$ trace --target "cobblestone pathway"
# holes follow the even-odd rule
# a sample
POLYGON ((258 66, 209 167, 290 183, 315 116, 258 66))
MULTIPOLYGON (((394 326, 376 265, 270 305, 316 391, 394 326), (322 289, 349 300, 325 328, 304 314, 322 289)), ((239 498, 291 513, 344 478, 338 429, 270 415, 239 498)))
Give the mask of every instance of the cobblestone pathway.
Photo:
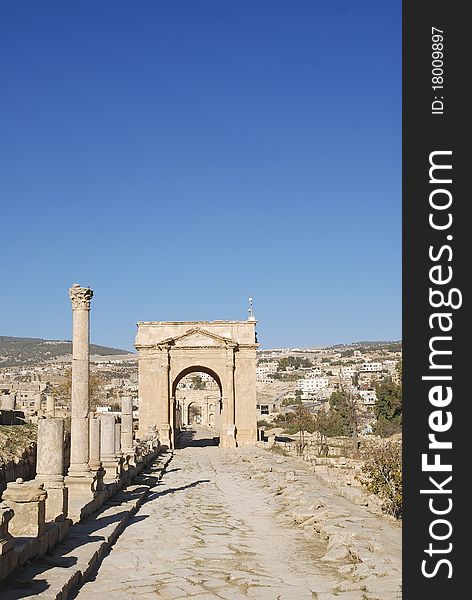
POLYGON ((94 580, 86 584, 77 595, 78 600, 101 600, 106 596, 115 600, 138 599, 178 599, 211 600, 215 599, 294 600, 340 598, 358 599, 371 598, 358 590, 339 593, 340 572, 318 560, 327 549, 314 535, 311 541, 299 529, 282 525, 276 514, 274 496, 248 477, 246 463, 240 458, 244 450, 224 450, 204 443, 197 435, 190 446, 177 450, 160 484, 151 491, 148 499, 127 527, 103 562, 94 580))

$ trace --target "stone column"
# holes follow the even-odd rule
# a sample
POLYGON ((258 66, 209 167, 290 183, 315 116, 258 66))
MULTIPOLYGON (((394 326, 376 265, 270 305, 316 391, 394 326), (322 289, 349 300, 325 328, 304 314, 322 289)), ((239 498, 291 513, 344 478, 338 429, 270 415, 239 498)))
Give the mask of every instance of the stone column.
POLYGON ((105 483, 111 483, 116 482, 119 475, 119 463, 115 451, 115 416, 105 413, 100 415, 100 429, 101 451, 101 459, 103 467, 105 470, 105 475, 104 479, 105 483))
POLYGON ((7 484, 7 488, 3 493, 3 499, 8 506, 13 509, 14 514, 9 524, 9 533, 15 537, 38 537, 45 531, 45 501, 48 493, 43 489, 43 484, 37 484, 34 480, 31 482, 25 482, 20 478, 15 481, 7 484))
POLYGON ((117 458, 118 462, 118 477, 122 478, 121 477, 129 468, 129 455, 124 455, 122 447, 122 422, 115 422, 115 454, 117 458))
POLYGON ((90 418, 89 425, 90 444, 89 451, 89 466, 92 471, 97 471, 101 466, 101 462, 100 455, 101 451, 100 436, 100 429, 101 421, 99 418, 91 416, 90 418))
POLYGON ((47 418, 38 420, 36 474, 35 481, 39 484, 43 484, 43 488, 47 491, 46 510, 46 521, 63 520, 67 514, 67 489, 64 484, 64 422, 62 418, 47 418))
POLYGON ((51 417, 55 417, 55 401, 54 396, 50 395, 46 395, 46 414, 51 417))
POLYGON ((42 396, 40 392, 34 394, 35 402, 35 411, 39 413, 41 410, 41 398, 42 396))
POLYGON ((68 290, 72 302, 73 320, 73 346, 72 371, 71 420, 71 452, 70 465, 68 473, 69 477, 83 478, 92 476, 88 463, 89 459, 89 338, 89 324, 90 302, 93 296, 93 291, 89 288, 81 287, 76 283, 68 290))
POLYGON ((132 412, 133 406, 133 402, 131 397, 122 397, 121 418, 121 448, 124 455, 130 457, 130 464, 134 464, 133 432, 133 416, 132 412))
POLYGON ((115 434, 114 443, 115 455, 120 456, 122 452, 121 451, 121 423, 117 422, 116 421, 114 426, 115 430, 115 434))
POLYGON ((89 467, 94 474, 96 479, 95 486, 95 491, 96 495, 102 494, 105 490, 103 479, 105 475, 101 460, 101 440, 100 436, 101 426, 101 420, 97 417, 92 415, 90 416, 89 427, 90 450, 89 467))

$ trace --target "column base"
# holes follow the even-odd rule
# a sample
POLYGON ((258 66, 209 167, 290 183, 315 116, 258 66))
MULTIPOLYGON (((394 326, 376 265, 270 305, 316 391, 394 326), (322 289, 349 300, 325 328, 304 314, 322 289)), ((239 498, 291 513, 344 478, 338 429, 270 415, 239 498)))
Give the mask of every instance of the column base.
POLYGON ((220 439, 220 447, 225 448, 237 448, 236 435, 236 430, 235 426, 228 426, 230 427, 223 428, 221 432, 220 439))
POLYGON ((68 505, 68 489, 63 482, 49 482, 40 480, 44 485, 44 490, 47 490, 47 495, 45 508, 46 522, 55 521, 62 521, 67 517, 68 505))
POLYGON ((103 502, 105 496, 104 492, 98 492, 96 489, 96 479, 93 473, 89 472, 88 476, 84 477, 66 476, 64 482, 68 489, 68 508, 67 513, 69 518, 76 522, 96 511, 103 502))
POLYGON ((257 441, 257 428, 252 429, 248 428, 238 428, 237 433, 237 443, 238 447, 255 445, 257 441))
POLYGON ((121 469, 122 459, 102 457, 102 464, 104 472, 103 480, 104 484, 108 484, 117 482, 120 478, 121 474, 121 469))
POLYGON ((67 476, 75 478, 88 478, 92 477, 93 479, 93 474, 88 463, 83 463, 79 464, 71 464, 68 470, 67 476))

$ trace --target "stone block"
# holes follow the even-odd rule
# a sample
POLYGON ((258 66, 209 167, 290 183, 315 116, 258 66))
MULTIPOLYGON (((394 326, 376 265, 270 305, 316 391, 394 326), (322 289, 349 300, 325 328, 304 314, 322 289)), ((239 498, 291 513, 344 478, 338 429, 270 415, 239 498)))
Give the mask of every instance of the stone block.
POLYGON ((45 503, 47 496, 47 492, 43 489, 43 485, 36 482, 25 482, 21 479, 17 479, 16 482, 8 483, 7 488, 3 494, 3 500, 13 509, 14 514, 10 521, 9 530, 14 537, 37 537, 42 534, 45 528, 45 503))

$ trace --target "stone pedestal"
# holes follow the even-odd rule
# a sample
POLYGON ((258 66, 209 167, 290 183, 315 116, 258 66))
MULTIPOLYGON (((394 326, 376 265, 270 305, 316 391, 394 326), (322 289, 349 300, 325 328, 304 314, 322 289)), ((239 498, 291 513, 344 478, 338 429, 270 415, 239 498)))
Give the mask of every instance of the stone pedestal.
POLYGON ((7 488, 3 493, 3 499, 8 506, 13 510, 14 514, 9 523, 9 531, 12 536, 17 537, 38 537, 45 531, 45 502, 47 497, 47 493, 43 488, 43 484, 39 484, 35 481, 31 482, 24 482, 21 478, 16 481, 7 484, 7 488))
POLYGON ((42 484, 43 488, 47 491, 46 510, 46 521, 63 520, 67 514, 67 507, 68 491, 64 484, 64 422, 62 418, 46 418, 38 420, 37 449, 37 474, 35 480, 38 484, 42 484))
POLYGON ((169 448, 173 448, 174 445, 172 439, 172 430, 169 424, 167 423, 161 423, 159 427, 159 430, 161 442, 163 446, 167 446, 169 448))

